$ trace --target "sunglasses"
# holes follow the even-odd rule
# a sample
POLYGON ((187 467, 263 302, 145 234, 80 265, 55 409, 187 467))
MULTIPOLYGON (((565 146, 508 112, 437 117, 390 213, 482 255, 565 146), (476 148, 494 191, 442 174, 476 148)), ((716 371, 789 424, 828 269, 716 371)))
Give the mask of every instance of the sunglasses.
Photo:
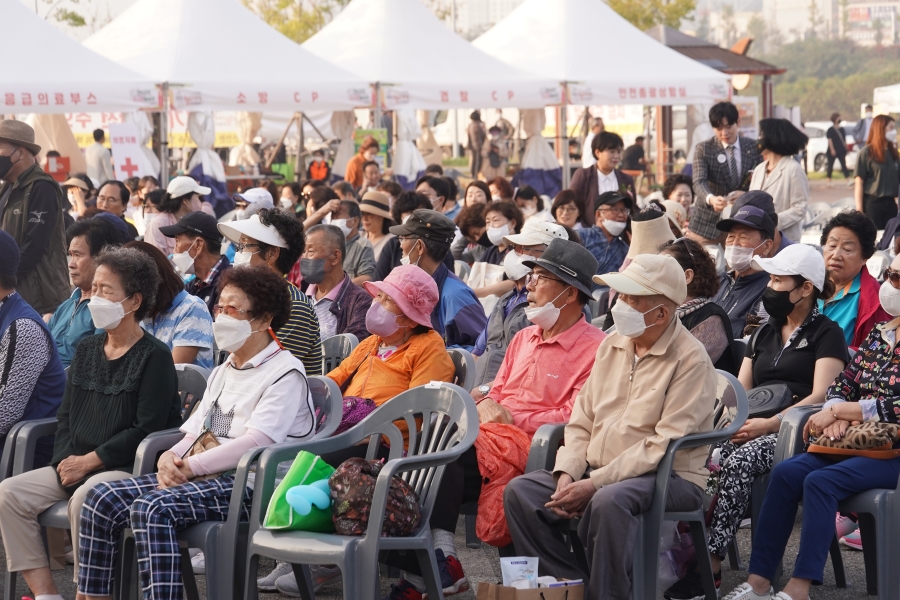
POLYGON ((900 289, 900 271, 893 270, 889 267, 883 271, 882 275, 882 279, 890 282, 893 287, 900 289))

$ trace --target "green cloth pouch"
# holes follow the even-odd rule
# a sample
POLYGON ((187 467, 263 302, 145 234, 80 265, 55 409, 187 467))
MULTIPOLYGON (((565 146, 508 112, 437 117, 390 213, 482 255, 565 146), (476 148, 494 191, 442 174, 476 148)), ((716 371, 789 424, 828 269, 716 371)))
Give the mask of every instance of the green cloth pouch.
POLYGON ((321 503, 313 500, 308 514, 302 515, 293 509, 288 499, 288 492, 293 490, 292 496, 299 494, 314 499, 321 496, 313 489, 309 495, 303 493, 303 487, 322 481, 327 481, 335 470, 319 457, 306 451, 300 451, 285 477, 274 491, 266 512, 264 523, 264 528, 276 530, 298 530, 331 533, 335 532, 330 506, 320 507, 321 503))

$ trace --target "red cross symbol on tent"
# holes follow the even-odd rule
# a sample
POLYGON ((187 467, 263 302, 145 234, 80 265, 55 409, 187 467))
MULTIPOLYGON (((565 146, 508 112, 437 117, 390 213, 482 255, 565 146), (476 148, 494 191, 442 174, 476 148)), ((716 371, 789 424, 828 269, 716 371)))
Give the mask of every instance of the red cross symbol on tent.
POLYGON ((135 172, 139 169, 139 166, 131 162, 131 157, 127 157, 123 164, 119 168, 120 170, 126 173, 128 178, 133 177, 135 172))

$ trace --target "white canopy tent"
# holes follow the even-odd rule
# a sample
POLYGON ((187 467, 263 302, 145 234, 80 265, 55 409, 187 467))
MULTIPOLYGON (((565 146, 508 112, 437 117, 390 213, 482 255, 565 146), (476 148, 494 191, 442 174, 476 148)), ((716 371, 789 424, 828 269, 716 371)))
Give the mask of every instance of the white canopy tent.
POLYGON ((0 0, 0 23, 4 24, 3 45, 7 52, 19 52, 26 59, 6 61, 0 81, 0 113, 56 113, 125 111, 158 106, 158 95, 153 80, 115 63, 84 47, 35 14, 18 0, 0 0))
POLYGON ((332 22, 303 44, 304 48, 375 85, 384 108, 441 109, 475 107, 481 108, 519 106, 536 108, 558 103, 561 99, 558 81, 534 75, 527 70, 513 67, 485 54, 448 29, 418 0, 353 0, 332 22))
POLYGON ((568 90, 568 102, 577 105, 622 104, 668 105, 706 103, 727 99, 730 95, 729 76, 684 56, 653 39, 632 25, 601 0, 526 0, 504 19, 474 41, 472 45, 514 67, 525 68, 539 75, 564 84, 568 90), (599 63, 602 54, 620 53, 620 59, 599 63), (539 37, 541 43, 522 43, 539 37))
POLYGON ((173 107, 179 110, 235 110, 239 111, 333 109, 350 109, 371 102, 368 87, 365 82, 305 50, 263 22, 237 0, 139 0, 109 24, 84 42, 85 46, 114 61, 171 88, 173 107))

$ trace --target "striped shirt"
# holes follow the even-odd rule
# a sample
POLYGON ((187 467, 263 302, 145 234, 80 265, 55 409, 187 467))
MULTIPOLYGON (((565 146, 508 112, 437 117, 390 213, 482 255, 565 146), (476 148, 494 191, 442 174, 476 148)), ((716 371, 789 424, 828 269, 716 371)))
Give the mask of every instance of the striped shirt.
POLYGON ((322 375, 322 350, 319 323, 314 307, 309 298, 293 284, 289 282, 292 304, 292 309, 288 322, 277 331, 277 336, 282 345, 304 364, 307 375, 322 375))

